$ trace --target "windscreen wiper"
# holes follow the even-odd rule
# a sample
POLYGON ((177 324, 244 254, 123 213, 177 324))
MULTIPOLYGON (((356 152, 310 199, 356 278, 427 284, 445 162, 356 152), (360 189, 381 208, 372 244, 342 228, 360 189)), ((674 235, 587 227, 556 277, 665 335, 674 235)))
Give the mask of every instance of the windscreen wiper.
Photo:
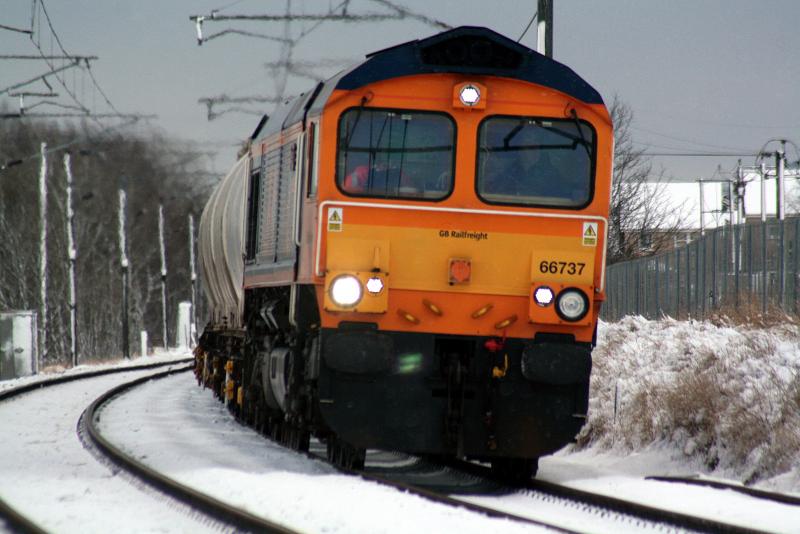
POLYGON ((571 107, 570 112, 571 117, 572 117, 581 139, 582 144, 584 147, 590 160, 591 160, 592 156, 588 143, 585 138, 576 110, 571 107))

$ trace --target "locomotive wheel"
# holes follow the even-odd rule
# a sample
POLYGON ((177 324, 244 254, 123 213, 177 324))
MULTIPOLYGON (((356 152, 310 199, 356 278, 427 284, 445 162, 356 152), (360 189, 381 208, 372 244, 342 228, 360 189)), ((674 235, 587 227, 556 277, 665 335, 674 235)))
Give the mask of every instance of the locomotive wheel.
POLYGON ((365 462, 366 450, 362 448, 358 448, 337 438, 338 437, 331 435, 326 442, 328 461, 337 466, 345 469, 356 470, 364 469, 365 462))
POLYGON ((529 481, 536 473, 538 469, 538 458, 496 458, 491 461, 491 467, 493 472, 504 481, 514 484, 520 484, 529 481))
POLYGON ((306 430, 298 426, 290 425, 286 429, 288 435, 287 437, 288 445, 293 449, 302 452, 308 452, 310 444, 310 433, 306 430))

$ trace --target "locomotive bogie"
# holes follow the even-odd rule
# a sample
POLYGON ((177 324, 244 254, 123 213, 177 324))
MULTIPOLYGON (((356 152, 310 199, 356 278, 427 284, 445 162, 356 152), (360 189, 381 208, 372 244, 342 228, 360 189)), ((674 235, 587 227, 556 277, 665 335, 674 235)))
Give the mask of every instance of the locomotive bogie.
POLYGON ((322 368, 319 381, 319 402, 323 417, 342 439, 359 447, 392 448, 428 454, 455 455, 484 459, 495 457, 537 457, 557 450, 573 437, 584 423, 588 400, 588 382, 591 363, 589 347, 565 340, 545 341, 509 339, 496 345, 491 338, 379 331, 367 323, 347 323, 336 329, 322 329, 322 368))

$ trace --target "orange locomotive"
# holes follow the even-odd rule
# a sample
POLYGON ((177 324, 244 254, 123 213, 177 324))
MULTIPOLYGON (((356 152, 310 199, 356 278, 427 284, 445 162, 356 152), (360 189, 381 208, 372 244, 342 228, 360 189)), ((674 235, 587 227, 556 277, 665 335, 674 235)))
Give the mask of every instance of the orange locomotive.
POLYGON ((361 63, 280 107, 252 136, 249 151, 215 191, 201 219, 200 254, 212 315, 197 352, 197 374, 242 418, 297 449, 307 448, 310 434, 326 441, 330 460, 345 466, 362 466, 366 447, 484 460, 505 477, 526 478, 535 473, 538 457, 556 450, 573 439, 586 418, 591 358, 603 288, 613 140, 610 118, 599 94, 570 69, 485 28, 463 27, 371 54, 361 63))

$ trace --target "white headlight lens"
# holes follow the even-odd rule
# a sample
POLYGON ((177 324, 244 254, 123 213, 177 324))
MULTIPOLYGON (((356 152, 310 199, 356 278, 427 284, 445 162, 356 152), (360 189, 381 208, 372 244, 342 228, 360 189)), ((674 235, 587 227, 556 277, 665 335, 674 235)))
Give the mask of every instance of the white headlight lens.
POLYGON ((473 106, 477 104, 480 100, 481 96, 480 91, 476 86, 472 85, 467 85, 462 87, 459 94, 459 97, 462 103, 467 106, 473 106))
POLYGON ((536 303, 540 306, 544 307, 549 305, 553 302, 554 295, 553 291, 548 287, 544 286, 540 286, 535 290, 534 295, 534 299, 536 303))
POLYGON ((384 284, 380 277, 372 277, 366 282, 366 286, 367 290, 370 294, 376 295, 380 293, 384 286, 384 284))
POLYGON ((351 275, 340 275, 332 281, 330 288, 330 296, 336 305, 343 307, 353 307, 361 300, 363 292, 361 284, 355 276, 351 275))
POLYGON ((577 321, 584 317, 588 310, 588 300, 582 292, 576 289, 568 289, 560 293, 556 303, 558 312, 563 319, 571 321, 577 321))

